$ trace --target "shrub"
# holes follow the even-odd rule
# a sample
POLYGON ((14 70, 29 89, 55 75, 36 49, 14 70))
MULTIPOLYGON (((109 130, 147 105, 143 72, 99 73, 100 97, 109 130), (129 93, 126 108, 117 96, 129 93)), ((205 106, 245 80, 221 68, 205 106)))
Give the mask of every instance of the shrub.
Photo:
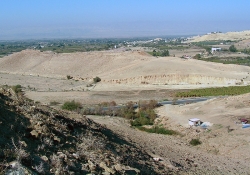
POLYGON ((96 78, 93 78, 94 83, 100 82, 101 80, 102 79, 98 77, 94 77, 96 78))
POLYGON ((141 110, 152 109, 156 108, 158 106, 158 102, 155 100, 151 100, 149 101, 139 101, 139 107, 141 110))
POLYGON ((139 118, 145 118, 149 119, 150 123, 151 123, 155 120, 156 116, 156 114, 154 110, 152 109, 145 109, 143 110, 141 109, 137 112, 136 117, 139 118))
POLYGON ((50 104, 51 106, 55 106, 61 104, 59 102, 55 101, 51 101, 50 104))
POLYGON ((201 55, 199 54, 197 54, 192 58, 196 59, 200 59, 201 57, 201 55))
POLYGON ((143 117, 139 117, 132 121, 131 120, 131 125, 134 126, 150 125, 153 125, 153 121, 146 117, 142 116, 143 117))
POLYGON ((65 76, 68 78, 66 79, 72 79, 73 77, 69 75, 65 76))
POLYGON ((161 54, 161 56, 165 57, 163 56, 169 56, 169 51, 168 50, 164 50, 161 54))
POLYGON ((110 101, 112 102, 102 102, 100 105, 103 107, 109 107, 116 106, 117 105, 115 101, 110 101))
POLYGON ((125 107, 122 107, 117 113, 117 115, 123 117, 127 119, 133 119, 135 118, 135 114, 136 114, 134 110, 133 103, 134 102, 128 102, 125 107))
POLYGON ((12 86, 12 90, 16 93, 18 93, 22 91, 21 88, 22 88, 21 85, 17 84, 19 85, 12 86))
POLYGON ((192 139, 189 143, 194 146, 196 146, 202 143, 199 139, 192 139))
POLYGON ((81 107, 81 104, 77 102, 75 102, 74 100, 70 102, 68 101, 63 104, 62 109, 64 109, 72 111, 77 109, 81 107))
POLYGON ((237 50, 235 46, 233 45, 232 44, 229 48, 229 51, 233 52, 237 52, 237 50))
POLYGON ((137 126, 138 129, 146 132, 153 133, 168 135, 175 135, 179 133, 173 130, 169 130, 162 127, 154 126, 156 127, 151 128, 147 128, 139 126, 138 128, 137 126))

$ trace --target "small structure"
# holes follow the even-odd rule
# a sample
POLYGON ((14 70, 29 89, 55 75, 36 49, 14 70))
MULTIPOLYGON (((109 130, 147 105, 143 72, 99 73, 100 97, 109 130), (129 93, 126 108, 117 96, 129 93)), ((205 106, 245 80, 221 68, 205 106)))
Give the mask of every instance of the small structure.
POLYGON ((189 119, 189 125, 192 126, 199 126, 201 123, 200 119, 196 118, 191 118, 193 119, 189 119))
POLYGON ((213 53, 217 51, 221 51, 221 48, 217 47, 213 47, 212 49, 211 47, 211 52, 213 53))
POLYGON ((191 56, 185 55, 184 55, 180 58, 187 59, 191 59, 191 56))

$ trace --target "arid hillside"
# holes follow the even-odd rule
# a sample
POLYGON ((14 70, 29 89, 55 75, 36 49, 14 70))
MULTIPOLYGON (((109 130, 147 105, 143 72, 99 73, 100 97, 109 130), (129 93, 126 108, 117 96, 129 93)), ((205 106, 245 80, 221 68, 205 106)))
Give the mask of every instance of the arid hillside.
POLYGON ((208 34, 201 36, 196 36, 190 39, 189 42, 198 42, 202 41, 217 40, 227 40, 236 41, 241 40, 250 39, 250 32, 248 29, 247 31, 235 32, 219 33, 214 33, 208 34))
POLYGON ((195 60, 186 60, 175 57, 153 57, 142 51, 121 51, 117 52, 113 51, 93 52, 88 52, 64 54, 58 54, 51 52, 42 52, 34 50, 27 50, 10 55, 0 59, 0 69, 2 73, 19 74, 46 77, 56 77, 65 79, 68 74, 74 79, 88 82, 97 76, 101 78, 103 84, 118 84, 139 85, 143 84, 160 85, 183 85, 187 84, 194 85, 200 84, 209 85, 234 85, 248 78, 250 68, 245 66, 219 64, 195 60))
POLYGON ((107 128, 96 123, 84 116, 63 111, 58 111, 47 106, 37 104, 23 97, 22 93, 17 94, 10 88, 0 88, 0 174, 59 174, 109 174, 164 174, 174 172, 165 167, 163 167, 142 149, 125 140, 118 135, 107 128))

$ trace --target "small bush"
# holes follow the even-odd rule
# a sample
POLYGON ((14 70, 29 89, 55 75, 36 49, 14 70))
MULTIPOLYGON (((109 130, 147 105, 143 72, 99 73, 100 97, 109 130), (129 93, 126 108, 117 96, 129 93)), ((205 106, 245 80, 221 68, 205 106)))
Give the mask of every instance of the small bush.
POLYGON ((73 77, 69 75, 67 75, 67 79, 72 79, 73 77))
POLYGON ((98 77, 94 77, 96 78, 93 78, 94 83, 100 82, 101 80, 102 79, 98 77))
POLYGON ((233 45, 232 44, 229 48, 229 51, 233 52, 237 52, 237 50, 235 46, 233 45))
POLYGON ((175 135, 179 133, 173 130, 169 130, 162 127, 158 127, 158 126, 151 128, 147 128, 139 126, 140 127, 136 127, 140 130, 145 131, 150 133, 154 133, 168 135, 175 135))
POLYGON ((22 89, 21 91, 22 86, 18 84, 19 85, 12 86, 12 90, 16 93, 18 93, 22 91, 22 89))
POLYGON ((77 102, 75 102, 74 100, 70 102, 68 101, 63 104, 62 109, 64 109, 72 111, 77 109, 81 107, 81 104, 77 102))
POLYGON ((196 59, 200 59, 201 57, 201 55, 199 54, 197 54, 192 58, 196 59))
POLYGON ((143 117, 136 118, 135 120, 131 121, 131 125, 134 126, 138 126, 149 125, 153 125, 153 121, 146 117, 142 116, 143 117))
POLYGON ((55 106, 61 104, 59 102, 55 101, 51 101, 50 104, 51 106, 55 106))
POLYGON ((110 101, 112 102, 102 102, 100 105, 103 107, 107 107, 116 106, 117 105, 115 101, 110 101))
POLYGON ((196 146, 202 143, 199 139, 192 139, 189 143, 194 146, 196 146))
POLYGON ((139 108, 143 110, 149 109, 153 109, 157 107, 158 106, 158 102, 155 100, 151 100, 147 101, 139 101, 139 108))

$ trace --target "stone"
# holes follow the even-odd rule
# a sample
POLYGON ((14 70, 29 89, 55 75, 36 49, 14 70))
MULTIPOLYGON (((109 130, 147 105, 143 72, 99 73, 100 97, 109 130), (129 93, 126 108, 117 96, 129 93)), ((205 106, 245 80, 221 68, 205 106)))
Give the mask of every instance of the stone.
POLYGON ((89 160, 88 159, 88 164, 91 171, 95 170, 96 168, 96 166, 89 160))
POLYGON ((25 141, 21 141, 19 142, 22 146, 27 147, 27 145, 25 141))
POLYGON ((102 162, 98 165, 105 170, 107 172, 113 174, 115 173, 115 170, 111 168, 107 167, 108 166, 104 163, 106 162, 102 162))
POLYGON ((53 140, 54 138, 54 141, 60 142, 62 140, 56 136, 54 136, 53 140))
POLYGON ((38 174, 30 170, 26 167, 21 164, 17 161, 14 161, 9 163, 8 162, 9 168, 5 173, 5 175, 36 175, 38 174))
POLYGON ((46 162, 48 161, 48 158, 45 156, 43 156, 40 158, 46 162))
POLYGON ((33 137, 38 138, 38 134, 39 135, 37 131, 36 130, 32 130, 30 133, 33 137))
POLYGON ((79 159, 79 154, 78 153, 74 153, 72 154, 75 159, 79 159))
POLYGON ((115 170, 118 171, 122 171, 123 169, 121 165, 119 164, 115 164, 117 165, 114 165, 115 170))

